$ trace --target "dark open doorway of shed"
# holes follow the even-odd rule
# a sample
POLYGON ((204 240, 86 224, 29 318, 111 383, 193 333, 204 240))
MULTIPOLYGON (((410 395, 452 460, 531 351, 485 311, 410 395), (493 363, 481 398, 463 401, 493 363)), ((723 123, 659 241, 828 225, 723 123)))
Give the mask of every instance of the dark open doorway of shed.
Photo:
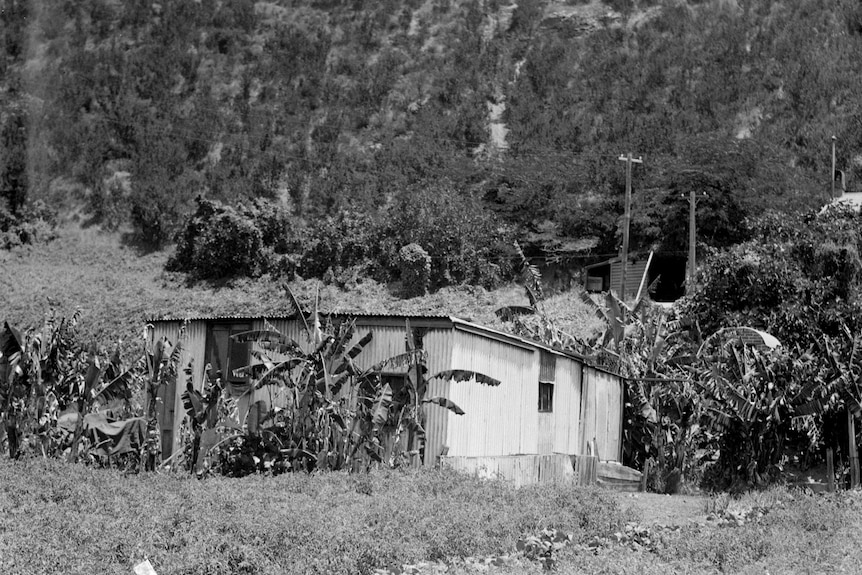
POLYGON ((649 286, 659 277, 659 280, 650 296, 654 301, 663 302, 671 302, 677 300, 685 294, 685 280, 686 258, 678 256, 664 256, 656 254, 651 263, 648 275, 649 286))

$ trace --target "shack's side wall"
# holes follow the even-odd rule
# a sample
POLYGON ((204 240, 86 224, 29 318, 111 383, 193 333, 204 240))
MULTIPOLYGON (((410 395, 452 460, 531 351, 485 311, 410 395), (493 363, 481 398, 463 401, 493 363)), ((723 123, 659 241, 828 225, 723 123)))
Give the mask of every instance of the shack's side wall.
POLYGON ((598 453, 591 453, 606 461, 620 461, 622 440, 622 423, 623 381, 620 377, 589 367, 584 367, 583 378, 583 394, 580 427, 580 445, 579 454, 584 455, 589 453, 588 443, 595 440, 598 453))
POLYGON ((449 398, 465 411, 465 415, 449 414, 447 440, 449 456, 495 456, 538 453, 538 404, 539 354, 536 350, 456 329, 453 333, 452 368, 472 370, 502 381, 499 386, 491 387, 471 381, 450 383, 449 398))

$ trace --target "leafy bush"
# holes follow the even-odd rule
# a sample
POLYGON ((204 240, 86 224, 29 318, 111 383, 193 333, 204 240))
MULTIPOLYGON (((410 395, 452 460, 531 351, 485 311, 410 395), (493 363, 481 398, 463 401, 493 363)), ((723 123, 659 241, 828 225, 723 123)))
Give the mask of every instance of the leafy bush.
POLYGON ((49 241, 56 237, 56 215, 41 199, 22 208, 17 215, 11 213, 0 205, 0 249, 9 249, 21 245, 49 241))
POLYGON ((427 252, 418 244, 412 243, 402 247, 399 251, 399 260, 403 294, 408 298, 427 295, 430 284, 431 259, 427 252))
MULTIPOLYGON (((186 271, 196 278, 211 279, 239 276, 254 276, 260 274, 267 264, 264 252, 264 235, 253 220, 246 215, 219 202, 197 197, 197 211, 187 219, 178 241, 177 250, 166 266, 170 271, 186 271)), ((252 214, 263 213, 268 236, 281 240, 273 230, 278 227, 277 219, 269 213, 257 211, 252 214)))
POLYGON ((369 215, 363 213, 348 211, 340 211, 334 216, 329 216, 315 222, 310 227, 306 245, 301 255, 300 272, 303 276, 323 278, 328 272, 334 273, 336 281, 344 271, 351 268, 362 271, 364 275, 379 275, 381 270, 391 268, 395 260, 388 261, 381 258, 378 246, 380 229, 374 219, 369 215))
POLYGON ((484 209, 480 202, 465 191, 457 190, 450 183, 444 182, 432 185, 414 188, 401 194, 390 209, 381 234, 384 253, 388 254, 384 261, 391 262, 398 261, 394 254, 399 247, 412 243, 420 244, 431 258, 431 272, 432 288, 461 282, 491 287, 511 272, 511 242, 508 230, 499 225, 495 218, 484 209))

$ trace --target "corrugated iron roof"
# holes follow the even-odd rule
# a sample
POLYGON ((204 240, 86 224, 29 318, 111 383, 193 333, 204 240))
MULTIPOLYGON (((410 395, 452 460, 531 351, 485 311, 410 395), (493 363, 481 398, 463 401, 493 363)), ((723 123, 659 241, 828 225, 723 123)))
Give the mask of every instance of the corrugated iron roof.
MULTIPOLYGON (((578 360, 587 364, 587 358, 576 352, 558 349, 537 341, 471 322, 470 320, 443 314, 435 314, 365 313, 355 313, 343 311, 337 312, 320 312, 325 316, 348 316, 359 319, 418 319, 444 320, 451 322, 453 326, 480 333, 486 336, 502 341, 535 349, 539 349, 578 360)), ((200 321, 243 320, 267 319, 271 320, 296 318, 296 313, 277 315, 270 314, 244 315, 240 314, 232 315, 151 318, 146 321, 150 323, 160 321, 200 321)), ((593 366, 597 369, 615 375, 620 375, 601 367, 593 366)))
MULTIPOLYGON (((298 314, 294 313, 271 314, 267 313, 249 314, 184 315, 167 314, 159 316, 151 316, 144 319, 149 323, 160 321, 210 321, 233 320, 275 319, 279 320, 295 318, 298 314)), ((339 311, 320 311, 321 316, 347 316, 359 318, 366 318, 383 317, 393 319, 442 319, 449 320, 451 316, 444 314, 430 312, 426 313, 422 312, 407 314, 403 313, 383 312, 373 313, 338 310, 339 311)))

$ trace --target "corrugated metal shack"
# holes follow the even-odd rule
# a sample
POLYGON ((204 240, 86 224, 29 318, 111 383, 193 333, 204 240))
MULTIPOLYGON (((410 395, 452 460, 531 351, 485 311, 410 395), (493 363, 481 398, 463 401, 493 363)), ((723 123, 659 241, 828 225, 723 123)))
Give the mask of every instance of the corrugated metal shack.
MULTIPOLYGON (((451 369, 467 369, 501 380, 501 385, 492 387, 469 382, 430 380, 429 395, 448 397, 467 413, 459 416, 440 406, 427 406, 425 466, 440 462, 461 469, 503 476, 520 484, 568 477, 573 474, 572 455, 599 455, 603 461, 620 461, 621 453, 623 394, 624 378, 586 364, 582 357, 450 316, 348 315, 340 316, 356 320, 356 340, 370 331, 374 337, 357 359, 364 368, 405 351, 405 319, 427 353, 428 375, 451 369)), ((184 338, 177 385, 164 389, 158 415, 162 438, 163 459, 179 448, 179 430, 185 415, 180 397, 185 385, 184 368, 192 361, 195 382, 203 381, 203 368, 208 363, 225 374, 249 363, 250 345, 235 344, 229 335, 252 329, 263 329, 266 322, 303 345, 305 340, 302 324, 296 316, 271 317, 207 317, 153 320, 149 322, 151 342, 166 338, 174 343, 183 324, 184 338)), ((247 401, 276 401, 273 390, 263 388, 247 401)), ((338 320, 339 316, 329 315, 330 320, 338 320)))

